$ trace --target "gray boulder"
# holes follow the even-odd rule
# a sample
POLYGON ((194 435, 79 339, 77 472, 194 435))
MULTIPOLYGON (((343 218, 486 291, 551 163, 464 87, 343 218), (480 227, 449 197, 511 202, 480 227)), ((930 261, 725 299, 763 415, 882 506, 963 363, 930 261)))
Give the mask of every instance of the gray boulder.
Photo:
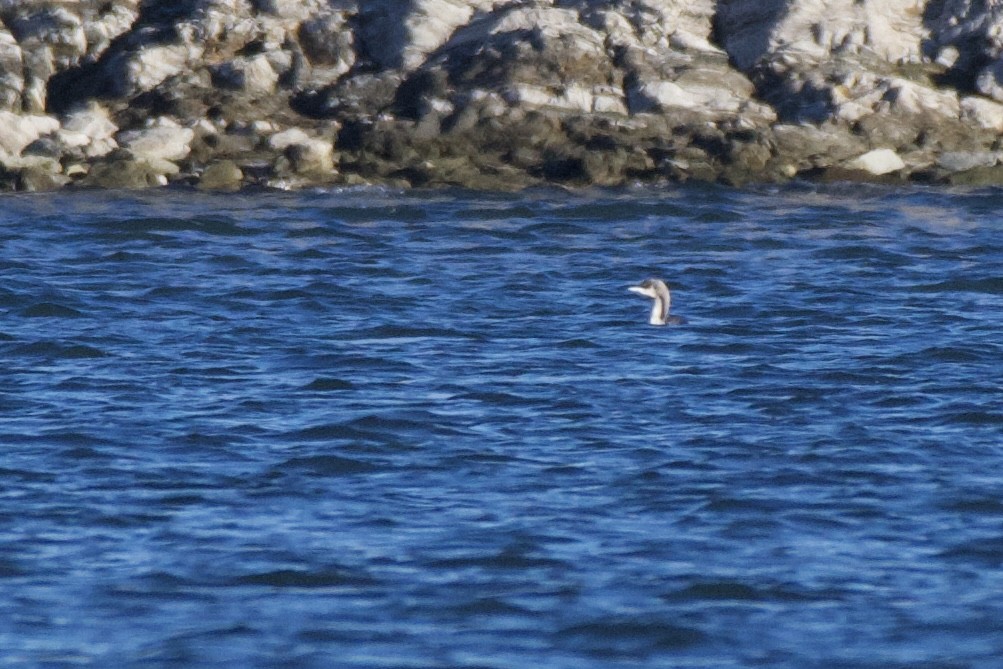
POLYGON ((197 186, 200 190, 225 191, 234 191, 239 189, 242 183, 243 174, 240 168, 232 160, 218 160, 211 163, 206 167, 198 181, 197 186))

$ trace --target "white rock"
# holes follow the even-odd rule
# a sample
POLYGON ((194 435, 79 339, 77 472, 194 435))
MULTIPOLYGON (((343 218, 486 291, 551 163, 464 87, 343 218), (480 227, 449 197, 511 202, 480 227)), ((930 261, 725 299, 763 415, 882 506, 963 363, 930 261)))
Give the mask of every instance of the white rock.
POLYGON ((509 108, 503 97, 494 91, 488 91, 481 89, 475 89, 469 92, 470 101, 479 103, 483 114, 488 117, 497 117, 505 115, 509 108))
POLYGON ((924 21, 929 30, 929 46, 944 57, 938 56, 937 63, 947 67, 971 69, 973 64, 998 59, 1003 53, 1003 13, 998 2, 986 2, 978 0, 951 0, 947 2, 929 2, 924 15, 924 21))
POLYGON ((949 117, 956 117, 961 113, 960 105, 956 91, 949 89, 936 89, 897 77, 881 80, 881 86, 887 89, 882 98, 891 104, 894 110, 910 113, 932 112, 949 117))
POLYGON ((1003 133, 1003 104, 977 96, 967 96, 962 98, 960 103, 962 118, 970 120, 983 128, 992 130, 998 133, 1003 133))
POLYGON ((639 40, 634 25, 623 13, 604 8, 588 14, 584 18, 586 24, 599 32, 610 35, 612 43, 619 47, 643 48, 644 44, 639 40))
POLYGON ((483 43, 493 36, 506 33, 530 33, 544 39, 562 39, 584 53, 598 55, 605 53, 605 44, 603 35, 580 22, 578 12, 573 9, 527 5, 515 8, 510 11, 496 12, 483 19, 474 21, 463 28, 456 31, 448 41, 449 48, 471 43, 483 43))
POLYGON ((512 86, 506 91, 506 99, 513 105, 536 107, 552 107, 584 111, 587 107, 576 105, 561 95, 556 94, 546 87, 537 85, 520 83, 512 86))
POLYGON ((200 118, 191 128, 198 134, 209 136, 218 134, 219 126, 215 123, 211 119, 204 118, 200 118))
POLYGON ((423 2, 411 3, 417 10, 405 20, 404 27, 407 42, 401 50, 402 64, 405 70, 411 70, 419 66, 424 60, 426 55, 443 44, 457 27, 467 23, 473 14, 474 8, 471 3, 446 0, 424 0, 423 2))
POLYGON ((952 151, 942 153, 937 157, 936 162, 937 166, 951 172, 957 172, 969 170, 978 167, 987 167, 996 165, 999 158, 999 154, 995 152, 985 151, 952 151))
POLYGON ((668 81, 651 81, 642 83, 632 91, 637 97, 631 96, 631 109, 636 112, 662 110, 674 107, 689 109, 699 108, 699 100, 676 83, 668 81))
POLYGON ((98 104, 93 102, 85 107, 77 109, 64 116, 61 130, 57 131, 56 138, 66 146, 70 148, 82 148, 84 155, 88 157, 97 157, 105 155, 119 146, 113 135, 118 131, 118 127, 111 120, 107 110, 98 104))
POLYGON ((735 97, 735 91, 722 87, 717 87, 694 83, 684 86, 672 81, 651 81, 641 83, 630 91, 630 107, 633 112, 660 111, 676 108, 722 112, 736 112, 747 98, 735 97))
POLYGON ((296 144, 304 144, 310 142, 312 138, 302 129, 294 127, 274 134, 269 138, 267 144, 272 150, 279 151, 283 150, 289 146, 296 144))
POLYGON ((700 36, 678 30, 669 37, 669 45, 674 49, 717 53, 721 51, 718 47, 714 46, 705 36, 700 36))
POLYGON ((16 22, 16 32, 19 42, 35 56, 36 64, 41 57, 47 59, 54 70, 61 70, 76 64, 87 49, 86 37, 81 18, 64 7, 52 7, 43 12, 25 12, 19 16, 16 22))
POLYGON ((447 99, 436 97, 429 100, 428 103, 430 110, 443 117, 453 113, 456 108, 455 104, 447 99))
POLYGON ((905 163, 893 149, 876 149, 863 154, 852 160, 846 162, 844 166, 849 169, 865 171, 874 175, 882 175, 900 170, 905 167, 905 163))
POLYGON ((89 170, 89 166, 81 163, 73 163, 66 166, 63 172, 66 177, 81 177, 86 175, 89 170))
POLYGON ((268 13, 282 18, 302 21, 324 10, 328 6, 329 0, 257 0, 256 7, 258 11, 268 13))
POLYGON ((319 174, 334 172, 333 155, 333 146, 332 142, 312 138, 309 142, 296 144, 292 162, 297 172, 319 174))
POLYGON ((269 93, 274 92, 280 75, 274 69, 268 56, 262 54, 246 60, 246 65, 244 69, 244 90, 261 93, 269 93))
POLYGON ((951 68, 957 63, 960 57, 960 52, 955 46, 946 46, 939 51, 935 60, 935 63, 946 68, 951 68))
POLYGON ((835 162, 851 159, 863 152, 866 145, 862 138, 855 142, 837 129, 828 125, 818 126, 807 124, 796 124, 778 123, 772 127, 780 155, 799 155, 806 161, 804 165, 814 167, 829 166, 835 162))
POLYGON ((328 12, 303 22, 297 30, 298 40, 306 56, 313 68, 319 68, 329 80, 336 79, 350 70, 356 61, 355 34, 346 23, 349 19, 342 12, 328 12))
POLYGON ((518 83, 509 87, 505 92, 505 98, 509 105, 542 108, 546 107, 574 111, 626 114, 627 110, 623 100, 604 87, 598 92, 592 88, 575 84, 556 89, 525 83, 518 83))
POLYGON ((253 57, 239 57, 227 62, 216 68, 216 79, 219 84, 225 87, 249 92, 266 94, 274 92, 278 82, 279 76, 273 68, 268 57, 264 53, 253 57))
POLYGON ((254 30, 256 22, 250 18, 251 3, 246 0, 195 0, 186 4, 190 7, 174 24, 175 31, 183 43, 192 44, 199 42, 205 44, 215 44, 228 39, 232 43, 248 42, 254 30))
POLYGON ((975 85, 977 91, 986 96, 998 101, 1003 101, 1003 60, 996 60, 981 70, 976 78, 975 85))
POLYGON ((50 173, 59 174, 62 170, 59 161, 54 158, 46 156, 29 155, 21 156, 13 156, 0 149, 0 164, 9 169, 17 170, 27 168, 38 168, 50 173))
POLYGON ((147 128, 119 132, 116 138, 119 144, 140 159, 172 161, 184 159, 191 151, 190 144, 194 137, 194 131, 189 128, 183 127, 172 121, 161 118, 157 123, 147 128))
POLYGON ((900 156, 905 164, 907 170, 912 171, 928 170, 935 165, 936 154, 928 149, 924 148, 905 152, 900 156))
POLYGON ((784 52, 795 54, 797 62, 825 60, 836 54, 844 57, 865 53, 892 62, 920 62, 922 58, 922 45, 929 32, 923 23, 926 0, 905 0, 896 3, 862 2, 855 0, 775 0, 766 6, 761 0, 734 0, 719 4, 717 22, 719 39, 740 70, 747 71, 761 59, 773 57, 784 52))
POLYGON ((64 130, 83 133, 92 138, 99 139, 113 136, 118 129, 115 123, 111 121, 108 111, 98 103, 91 102, 87 106, 73 110, 64 116, 62 126, 64 130))
POLYGON ((618 92, 605 90, 605 87, 595 87, 593 96, 592 111, 597 113, 618 114, 626 115, 628 112, 623 96, 618 92))
POLYGON ((21 48, 11 33, 4 29, 0 28, 0 109, 6 109, 12 111, 20 110, 21 104, 21 98, 24 86, 24 68, 21 48))
POLYGON ((713 0, 637 0, 630 3, 593 3, 589 10, 581 13, 583 22, 608 36, 609 44, 618 47, 649 48, 663 53, 670 50, 711 53, 724 53, 710 42, 717 2, 713 0))
POLYGON ((811 81, 815 88, 830 91, 830 99, 835 106, 832 117, 848 122, 853 122, 875 113, 895 112, 906 114, 929 112, 955 119, 960 112, 960 106, 956 93, 949 89, 944 90, 936 89, 898 77, 879 77, 867 71, 859 70, 848 74, 840 81, 811 81))
POLYGON ((91 158, 99 157, 106 155, 118 147, 117 141, 112 137, 100 139, 95 139, 84 133, 62 129, 55 133, 55 138, 64 146, 71 149, 81 149, 84 156, 91 158))
POLYGON ((17 169, 16 161, 20 160, 20 157, 12 155, 1 147, 0 148, 0 166, 9 169, 17 169))
POLYGON ((91 142, 90 137, 84 133, 79 132, 69 131, 64 128, 55 133, 57 140, 64 146, 68 148, 78 148, 86 146, 91 142))
POLYGON ((83 24, 87 49, 90 54, 99 54, 105 50, 112 40, 126 32, 135 22, 138 15, 139 8, 132 3, 126 2, 105 3, 101 15, 88 17, 83 24))
POLYGON ((120 78, 116 83, 119 95, 128 95, 150 90, 172 76, 189 69, 189 64, 202 56, 202 49, 184 44, 146 46, 135 52, 120 55, 112 67, 113 71, 120 70, 120 78))
POLYGON ((423 62, 427 54, 443 45, 461 27, 467 24, 476 12, 489 10, 498 4, 502 4, 501 0, 412 0, 406 3, 399 0, 369 0, 361 6, 362 27, 361 34, 367 50, 373 59, 385 68, 402 67, 406 70, 412 70, 423 62))
MULTIPOLYGON (((143 162, 150 166, 153 171, 162 176, 172 176, 177 175, 180 171, 180 167, 170 160, 156 157, 148 154, 143 157, 143 162)), ((165 178, 161 185, 164 185, 168 182, 165 178)))
POLYGON ((54 132, 61 126, 58 120, 48 115, 18 114, 7 111, 0 111, 0 150, 14 156, 19 156, 23 149, 41 136, 54 132))
POLYGON ((274 134, 268 140, 267 144, 272 150, 285 152, 289 156, 294 170, 299 173, 327 173, 333 171, 333 145, 331 141, 310 136, 302 129, 294 127, 274 134))

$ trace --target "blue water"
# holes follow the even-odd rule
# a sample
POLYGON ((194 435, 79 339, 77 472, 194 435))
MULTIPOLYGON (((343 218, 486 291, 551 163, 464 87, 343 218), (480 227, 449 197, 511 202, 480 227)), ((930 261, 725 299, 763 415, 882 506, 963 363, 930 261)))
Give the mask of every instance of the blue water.
POLYGON ((0 216, 0 667, 229 667, 583 669, 606 667, 999 668, 1003 658, 1003 193, 837 187, 742 190, 696 186, 623 192, 405 193, 375 190, 209 195, 181 191, 3 196, 0 216), (648 303, 625 288, 653 274, 668 280, 683 327, 647 326, 648 303))

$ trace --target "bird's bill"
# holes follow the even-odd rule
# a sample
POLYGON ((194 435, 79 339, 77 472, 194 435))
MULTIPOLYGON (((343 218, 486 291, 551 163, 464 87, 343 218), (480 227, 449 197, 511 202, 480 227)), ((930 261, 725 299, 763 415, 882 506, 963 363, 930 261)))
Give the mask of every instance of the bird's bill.
POLYGON ((644 287, 640 286, 630 286, 627 291, 633 292, 646 297, 652 298, 656 298, 654 291, 649 288, 644 287))

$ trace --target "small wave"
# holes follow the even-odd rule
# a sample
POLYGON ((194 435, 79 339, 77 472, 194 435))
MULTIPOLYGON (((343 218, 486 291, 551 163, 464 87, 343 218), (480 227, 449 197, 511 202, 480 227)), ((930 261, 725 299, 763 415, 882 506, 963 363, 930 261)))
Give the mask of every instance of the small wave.
POLYGON ((750 585, 745 583, 727 580, 719 581, 699 581, 677 591, 664 595, 663 599, 677 601, 703 600, 710 601, 809 601, 819 599, 819 596, 813 596, 806 593, 783 586, 771 585, 766 587, 750 585))
POLYGON ((428 221, 430 217, 429 208, 421 203, 414 204, 390 204, 367 207, 353 206, 332 206, 319 211, 320 216, 325 220, 335 221, 342 223, 375 223, 388 221, 414 223, 419 223, 428 221))
POLYGON ((958 292, 984 293, 998 295, 1003 294, 1003 276, 999 277, 971 278, 955 278, 934 283, 917 285, 909 289, 913 292, 927 293, 958 292))
POLYGON ((594 653, 621 655, 645 655, 650 653, 683 649, 697 644, 703 641, 705 637, 704 633, 695 628, 644 618, 612 618, 596 620, 567 627, 559 631, 559 638, 564 642, 579 650, 594 653))
POLYGON ((924 349, 919 355, 920 358, 925 358, 931 361, 939 362, 958 363, 977 362, 984 357, 972 347, 954 346, 935 346, 924 349))
POLYGON ((540 398, 531 398, 521 395, 499 391, 484 389, 486 390, 472 390, 460 395, 460 399, 480 402, 488 405, 501 407, 524 406, 533 406, 542 404, 540 398))
MULTIPOLYGON (((390 420, 384 422, 377 416, 366 415, 362 417, 343 421, 312 425, 287 433, 285 437, 292 440, 319 441, 352 438, 360 438, 364 436, 364 430, 391 426, 390 420)), ((409 422, 406 426, 410 427, 414 425, 409 422)))
POLYGON ((171 494, 157 499, 157 505, 161 507, 177 508, 194 507, 207 503, 207 497, 197 494, 171 494))
POLYGON ((303 570, 299 569, 279 569, 277 570, 247 574, 236 578, 231 581, 231 585, 242 586, 264 586, 282 588, 320 589, 367 585, 374 583, 370 577, 340 569, 303 570))
POLYGON ((984 539, 973 540, 958 544, 941 552, 940 557, 973 562, 998 568, 1003 565, 1003 537, 993 537, 984 539))
POLYGON ((848 244, 835 247, 822 249, 811 254, 813 258, 828 260, 865 260, 871 263, 875 263, 888 267, 897 267, 909 265, 913 260, 910 256, 885 250, 877 246, 848 244))
POLYGON ((93 460, 108 459, 108 454, 102 452, 94 448, 83 446, 68 448, 60 453, 61 457, 71 460, 93 460))
POLYGON ((245 370, 235 368, 210 366, 202 367, 183 366, 170 369, 170 373, 179 377, 191 377, 216 380, 235 380, 245 377, 245 370))
POLYGON ((496 553, 480 554, 474 554, 441 558, 429 561, 429 566, 435 568, 448 569, 482 568, 490 571, 498 569, 507 570, 542 569, 550 569, 565 570, 571 567, 568 563, 556 559, 536 556, 518 547, 510 547, 496 553))
POLYGON ((432 411, 419 410, 417 411, 406 411, 394 414, 371 414, 362 416, 346 423, 345 427, 355 430, 372 438, 377 438, 384 440, 388 438, 398 438, 406 436, 416 437, 419 441, 427 439, 433 435, 440 436, 461 436, 462 431, 454 429, 443 423, 447 419, 432 411))
POLYGON ((255 291, 250 291, 248 297, 265 302, 298 301, 312 301, 314 295, 307 291, 299 288, 286 288, 267 292, 261 295, 255 291))
POLYGON ((957 424, 971 426, 998 426, 1003 425, 1003 412, 991 411, 986 409, 972 407, 974 408, 941 413, 939 422, 943 424, 957 424))
POLYGON ((971 498, 958 500, 945 504, 944 508, 956 512, 992 516, 996 517, 1003 516, 1003 501, 996 498, 971 498))
POLYGON ((437 327, 425 327, 396 324, 385 324, 376 326, 359 333, 361 340, 410 340, 423 339, 454 338, 465 337, 462 332, 454 329, 437 327))
MULTIPOLYGON (((585 226, 567 222, 552 221, 542 223, 534 221, 526 224, 520 231, 526 234, 533 235, 540 235, 548 238, 552 238, 556 236, 575 236, 588 234, 591 231, 585 226)), ((548 247, 548 250, 556 251, 559 249, 548 247)))
POLYGON ((447 458, 443 462, 444 466, 454 471, 461 467, 478 463, 502 465, 507 465, 519 462, 520 458, 502 453, 487 451, 474 451, 457 454, 447 458))
POLYGON ((6 289, 0 288, 0 307, 14 307, 18 305, 22 302, 22 296, 15 292, 6 289))
MULTIPOLYGON (((4 480, 10 482, 19 482, 37 484, 53 484, 56 480, 57 476, 46 471, 34 471, 4 467, 0 467, 0 476, 4 480)), ((12 440, 12 435, 5 435, 5 441, 16 441, 16 434, 12 440)))
POLYGON ((105 436, 68 429, 59 429, 51 431, 47 431, 42 434, 47 443, 57 444, 66 447, 61 456, 74 459, 110 458, 109 452, 105 449, 114 445, 114 441, 105 436))
POLYGON ((318 377, 309 383, 301 387, 301 390, 307 391, 324 392, 350 390, 355 387, 352 382, 338 378, 326 377, 318 377))
POLYGON ((0 578, 15 578, 31 574, 32 572, 25 569, 17 563, 11 560, 5 558, 0 560, 0 578))
POLYGON ((227 217, 211 217, 203 216, 190 218, 170 217, 150 217, 126 219, 106 223, 103 230, 106 234, 123 235, 129 238, 147 238, 150 234, 165 233, 200 232, 214 236, 236 236, 250 234, 254 232, 240 225, 237 221, 227 217))
POLYGON ((52 358, 78 359, 106 357, 106 353, 100 349, 85 345, 64 344, 59 342, 47 341, 41 341, 22 345, 14 348, 14 353, 19 355, 52 358))
POLYGON ((706 355, 710 356, 717 355, 750 355, 758 350, 756 343, 735 341, 721 343, 713 343, 709 342, 705 343, 683 344, 679 346, 680 350, 687 353, 706 355))
POLYGON ((192 286, 178 286, 163 285, 156 286, 145 291, 142 295, 143 298, 185 298, 199 294, 200 290, 192 286))
POLYGON ((483 597, 471 601, 461 602, 450 607, 452 611, 464 616, 533 616, 532 610, 518 606, 499 597, 483 597))
POLYGON ((131 251, 121 250, 117 250, 103 256, 101 259, 104 262, 127 263, 148 261, 149 257, 143 254, 131 251))
POLYGON ((587 339, 579 338, 572 338, 570 339, 562 340, 556 343, 558 348, 575 350, 582 349, 598 349, 599 347, 596 343, 587 339))
POLYGON ((75 318, 82 317, 85 315, 76 309, 55 303, 47 302, 42 302, 30 306, 21 311, 21 315, 25 317, 36 318, 75 318))
POLYGON ((293 470, 312 476, 324 477, 362 474, 377 471, 378 467, 365 461, 333 455, 315 455, 292 458, 287 460, 274 468, 274 471, 281 473, 293 470))

